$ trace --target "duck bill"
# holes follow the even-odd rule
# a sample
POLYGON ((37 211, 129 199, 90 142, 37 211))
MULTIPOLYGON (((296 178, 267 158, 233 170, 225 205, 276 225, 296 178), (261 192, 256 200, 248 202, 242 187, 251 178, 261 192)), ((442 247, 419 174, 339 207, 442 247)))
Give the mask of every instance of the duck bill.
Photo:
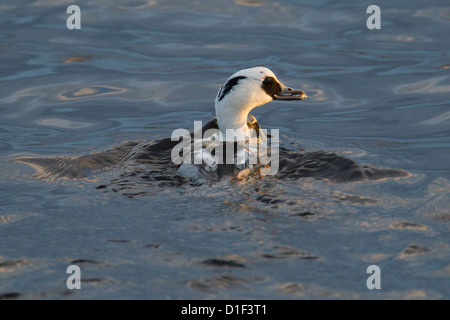
POLYGON ((307 97, 306 93, 302 90, 289 88, 290 87, 282 87, 282 90, 278 93, 274 95, 274 100, 292 101, 293 100, 302 100, 306 98, 307 97))

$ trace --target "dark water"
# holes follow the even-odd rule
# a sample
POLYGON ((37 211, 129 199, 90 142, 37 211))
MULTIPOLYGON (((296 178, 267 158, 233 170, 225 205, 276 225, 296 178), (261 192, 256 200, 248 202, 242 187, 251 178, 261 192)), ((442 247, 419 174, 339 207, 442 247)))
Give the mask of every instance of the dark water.
POLYGON ((34 1, 0 2, 0 298, 54 298, 245 299, 351 298, 449 299, 450 269, 449 249, 450 65, 450 7, 447 1, 381 1, 382 27, 379 31, 366 29, 366 2, 288 1, 278 2, 257 0, 219 1, 81 1, 82 30, 66 29, 66 8, 72 1, 34 1), (175 128, 193 128, 193 120, 209 121, 214 115, 213 101, 220 86, 231 73, 257 64, 270 67, 285 84, 306 90, 309 98, 299 103, 273 102, 252 112, 264 128, 280 128, 282 144, 307 152, 331 152, 367 167, 403 169, 407 176, 345 182, 303 177, 295 179, 267 177, 238 182, 225 180, 209 185, 195 186, 162 183, 173 171, 160 172, 157 180, 147 165, 119 158, 131 152, 137 142, 143 144, 169 136, 175 128), (50 157, 67 160, 105 151, 121 161, 111 170, 87 171, 82 168, 70 179, 37 179, 32 168, 10 160, 20 157, 50 157), (73 263, 82 269, 82 290, 71 291, 66 288, 66 268, 73 263), (367 267, 374 264, 381 268, 382 290, 367 290, 367 267))

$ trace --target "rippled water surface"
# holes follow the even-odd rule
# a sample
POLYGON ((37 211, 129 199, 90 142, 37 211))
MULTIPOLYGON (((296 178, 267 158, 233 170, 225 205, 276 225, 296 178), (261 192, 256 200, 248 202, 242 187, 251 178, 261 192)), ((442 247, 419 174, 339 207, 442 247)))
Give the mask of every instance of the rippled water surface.
POLYGON ((450 7, 448 1, 379 1, 383 26, 379 31, 366 29, 366 7, 371 4, 358 1, 267 1, 263 0, 133 1, 80 1, 82 30, 66 29, 67 7, 73 1, 23 0, 0 3, 0 298, 46 298, 247 299, 352 298, 450 299, 449 210, 450 148, 450 7), (126 161, 122 156, 136 151, 135 147, 170 135, 175 128, 193 129, 193 120, 207 121, 214 117, 214 99, 220 86, 234 71, 258 65, 268 66, 285 84, 305 90, 309 97, 301 102, 273 102, 251 112, 265 129, 280 128, 282 144, 300 152, 330 152, 352 160, 362 166, 399 169, 408 174, 375 180, 337 181, 331 179, 266 177, 241 181, 224 180, 199 186, 169 183, 176 173, 161 157, 149 164, 126 161), (72 168, 72 177, 55 179, 13 160, 22 157, 49 157, 61 160, 51 167, 94 154, 108 156, 103 164, 72 168), (73 263, 82 269, 82 290, 71 291, 66 288, 66 268, 73 263), (382 290, 367 290, 367 267, 374 264, 381 268, 382 290))

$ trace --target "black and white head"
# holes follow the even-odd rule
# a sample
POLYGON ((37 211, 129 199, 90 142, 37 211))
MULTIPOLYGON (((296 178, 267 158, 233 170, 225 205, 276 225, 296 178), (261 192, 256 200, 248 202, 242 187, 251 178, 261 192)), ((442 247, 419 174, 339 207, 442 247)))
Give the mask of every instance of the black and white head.
POLYGON ((215 101, 216 116, 218 121, 219 128, 224 134, 226 129, 245 129, 248 114, 254 108, 265 104, 274 100, 279 100, 288 101, 305 99, 306 95, 304 91, 294 89, 284 86, 270 69, 263 67, 255 67, 242 70, 232 75, 220 89, 215 101))

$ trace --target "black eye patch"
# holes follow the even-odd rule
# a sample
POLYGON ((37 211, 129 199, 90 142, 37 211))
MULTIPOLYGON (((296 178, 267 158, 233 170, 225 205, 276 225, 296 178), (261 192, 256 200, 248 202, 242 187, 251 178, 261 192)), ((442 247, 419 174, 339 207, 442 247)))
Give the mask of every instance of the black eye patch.
POLYGON ((262 87, 265 92, 270 96, 273 98, 273 97, 281 91, 281 85, 272 77, 266 77, 263 81, 262 83, 262 87))
POLYGON ((219 102, 220 101, 232 90, 232 88, 238 84, 239 80, 245 79, 248 77, 242 76, 238 76, 228 80, 224 86, 221 89, 218 94, 219 98, 219 102))

